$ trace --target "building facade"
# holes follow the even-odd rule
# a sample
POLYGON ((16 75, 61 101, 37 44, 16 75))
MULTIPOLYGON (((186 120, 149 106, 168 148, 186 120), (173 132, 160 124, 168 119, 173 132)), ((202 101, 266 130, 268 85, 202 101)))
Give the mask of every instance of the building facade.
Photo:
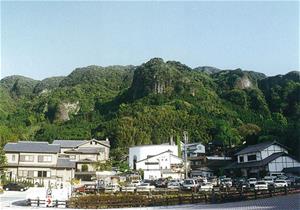
POLYGON ((50 144, 46 142, 20 141, 16 143, 7 143, 4 148, 4 150, 7 162, 5 168, 7 176, 10 180, 30 181, 36 184, 45 185, 53 184, 51 185, 70 183, 72 179, 77 177, 82 171, 82 162, 85 161, 85 173, 91 176, 91 175, 95 174, 95 169, 93 168, 93 164, 98 161, 106 161, 109 157, 109 141, 101 141, 93 139, 91 140, 75 141, 61 140, 57 140, 50 144))
POLYGON ((169 150, 166 151, 153 156, 149 156, 146 158, 142 160, 137 161, 136 165, 136 169, 139 170, 143 170, 144 174, 144 179, 153 179, 166 178, 170 177, 174 179, 179 179, 183 178, 183 160, 177 156, 173 154, 173 152, 169 150))
POLYGON ((136 170, 143 170, 144 174, 144 179, 154 179, 171 177, 176 179, 183 177, 183 161, 178 155, 178 149, 177 145, 173 144, 162 144, 160 145, 149 145, 137 146, 129 148, 129 165, 131 169, 136 170))
POLYGON ((256 177, 261 177, 273 172, 282 172, 286 168, 290 168, 299 167, 300 164, 295 158, 288 154, 288 151, 286 147, 282 145, 275 141, 276 142, 266 142, 254 145, 249 146, 243 149, 235 154, 237 159, 237 161, 228 167, 229 170, 233 170, 238 171, 241 176, 256 177))

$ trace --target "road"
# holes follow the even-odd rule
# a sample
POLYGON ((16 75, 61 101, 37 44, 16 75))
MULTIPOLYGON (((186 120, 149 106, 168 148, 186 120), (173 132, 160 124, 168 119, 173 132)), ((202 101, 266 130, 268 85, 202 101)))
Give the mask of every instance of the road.
POLYGON ((6 191, 2 194, 0 194, 0 208, 1 210, 6 207, 12 206, 13 203, 17 201, 24 200, 26 199, 26 192, 12 191, 6 191))
MULTIPOLYGON (((294 195, 280 196, 263 199, 245 201, 228 203, 220 204, 196 204, 176 206, 158 207, 151 207, 133 208, 121 209, 124 210, 182 210, 180 209, 189 210, 216 210, 220 209, 233 210, 300 210, 300 194, 292 194, 294 195)), ((0 195, 0 210, 23 210, 35 208, 33 209, 38 209, 40 208, 33 207, 15 206, 17 200, 24 200, 26 196, 26 192, 14 192, 10 191, 0 195)), ((44 207, 39 209, 45 209, 44 207)), ((114 209, 117 210, 122 210, 120 209, 114 209)), ((49 209, 54 209, 53 207, 49 209)))

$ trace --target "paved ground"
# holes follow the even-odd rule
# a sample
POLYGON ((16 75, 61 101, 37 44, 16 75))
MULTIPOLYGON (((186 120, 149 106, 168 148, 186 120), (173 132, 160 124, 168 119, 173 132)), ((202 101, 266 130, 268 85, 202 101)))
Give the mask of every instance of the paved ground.
MULTIPOLYGON (((280 196, 270 198, 254 200, 237 202, 221 204, 209 204, 205 205, 201 204, 185 205, 178 206, 158 207, 133 208, 121 209, 124 210, 182 210, 180 209, 187 210, 216 210, 220 209, 233 210, 300 210, 300 194, 292 194, 294 195, 280 196)), ((6 192, 0 196, 0 210, 18 210, 35 209, 39 209, 35 207, 29 207, 15 206, 17 200, 24 200, 26 196, 26 192, 6 192)), ((121 210, 120 208, 115 210, 121 210)), ((54 209, 53 207, 49 209, 54 209)))
POLYGON ((0 208, 1 210, 5 207, 13 205, 11 204, 17 201, 24 200, 25 200, 26 196, 26 192, 10 191, 6 191, 2 194, 0 194, 0 208))

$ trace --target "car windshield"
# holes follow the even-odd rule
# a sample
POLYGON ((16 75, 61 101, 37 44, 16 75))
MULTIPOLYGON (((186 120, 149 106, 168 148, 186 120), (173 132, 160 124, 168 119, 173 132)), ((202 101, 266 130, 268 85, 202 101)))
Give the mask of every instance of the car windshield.
POLYGON ((284 183, 286 182, 282 180, 279 180, 275 181, 275 183, 284 183))
POLYGON ((250 178, 249 181, 256 181, 256 178, 250 178))
POLYGON ((144 183, 142 184, 140 185, 142 186, 149 186, 149 183, 144 183))
POLYGON ((272 181, 274 179, 270 178, 265 178, 264 180, 268 181, 272 181))
POLYGON ((193 184, 194 183, 193 180, 185 180, 184 183, 187 184, 193 184))

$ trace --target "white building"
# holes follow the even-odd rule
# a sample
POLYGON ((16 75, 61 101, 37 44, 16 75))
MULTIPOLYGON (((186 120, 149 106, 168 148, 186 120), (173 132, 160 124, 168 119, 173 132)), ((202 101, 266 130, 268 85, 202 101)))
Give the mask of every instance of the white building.
POLYGON ((300 163, 290 155, 289 155, 286 147, 282 145, 277 142, 265 142, 258 144, 249 146, 235 154, 237 157, 237 162, 233 164, 227 168, 236 169, 240 169, 243 176, 259 176, 262 174, 276 172, 281 172, 284 168, 288 168, 299 167, 300 163))
POLYGON ((129 167, 132 169, 136 169, 136 162, 148 158, 149 156, 153 156, 169 150, 172 151, 173 155, 178 156, 178 147, 175 145, 163 144, 159 144, 161 145, 145 145, 130 147, 129 150, 129 167))
POLYGON ((190 157, 197 157, 205 154, 205 146, 203 144, 199 143, 191 143, 189 144, 183 145, 182 149, 182 153, 184 154, 185 148, 185 146, 187 151, 187 155, 188 159, 190 157))
POLYGON ((163 145, 148 145, 132 147, 129 150, 129 165, 131 169, 138 170, 144 170, 144 179, 154 179, 171 177, 175 179, 181 178, 183 175, 183 161, 178 155, 178 147, 175 145, 161 144, 163 145))

